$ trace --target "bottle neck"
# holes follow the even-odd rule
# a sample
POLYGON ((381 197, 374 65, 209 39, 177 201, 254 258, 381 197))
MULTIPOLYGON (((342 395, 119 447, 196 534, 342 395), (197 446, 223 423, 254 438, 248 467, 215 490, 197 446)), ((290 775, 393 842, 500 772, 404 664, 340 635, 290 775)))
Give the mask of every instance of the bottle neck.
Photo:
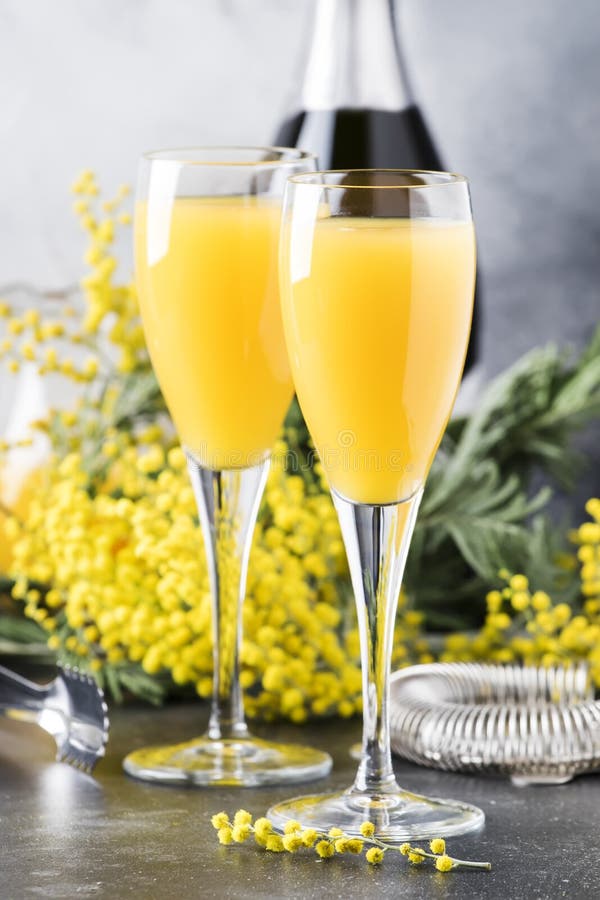
POLYGON ((396 30, 394 0, 317 0, 316 17, 302 97, 302 109, 319 110, 341 108, 360 108, 396 111, 412 105, 413 99, 396 30))

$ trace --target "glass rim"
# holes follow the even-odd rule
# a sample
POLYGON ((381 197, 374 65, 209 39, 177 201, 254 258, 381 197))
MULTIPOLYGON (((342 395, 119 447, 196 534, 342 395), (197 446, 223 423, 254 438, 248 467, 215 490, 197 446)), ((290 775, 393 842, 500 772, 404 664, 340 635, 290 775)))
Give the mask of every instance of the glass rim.
POLYGON ((196 145, 147 151, 141 154, 141 159, 148 162, 162 162, 193 166, 255 168, 267 167, 271 168, 296 165, 300 162, 312 159, 316 161, 316 154, 295 148, 272 145, 236 145, 218 144, 216 145, 196 145), (281 154, 281 158, 270 160, 259 160, 243 159, 237 160, 215 159, 193 159, 190 154, 207 152, 242 151, 262 153, 269 152, 281 154), (282 154, 290 154, 290 158, 285 158, 282 154))
POLYGON ((288 182, 326 189, 361 190, 392 190, 425 189, 460 184, 468 185, 469 181, 467 177, 461 174, 439 170, 431 170, 411 168, 397 168, 375 167, 373 168, 357 168, 322 170, 295 174, 288 177, 288 182), (394 175, 422 175, 437 176, 439 180, 426 183, 386 184, 343 184, 319 180, 322 176, 340 175, 345 176, 354 174, 367 176, 375 173, 394 175))

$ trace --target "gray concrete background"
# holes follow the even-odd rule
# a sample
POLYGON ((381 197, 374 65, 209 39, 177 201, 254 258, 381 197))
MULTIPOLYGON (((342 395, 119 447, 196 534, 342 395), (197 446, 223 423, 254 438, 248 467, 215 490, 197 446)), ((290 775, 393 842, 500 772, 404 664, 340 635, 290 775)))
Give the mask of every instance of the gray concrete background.
MULTIPOLYGON (((0 284, 24 276, 46 285, 61 285, 80 273, 81 240, 71 216, 67 188, 77 170, 92 166, 108 190, 133 179, 139 151, 160 146, 208 142, 261 142, 269 140, 279 119, 290 110, 313 2, 309 0, 47 0, 0 0, 0 284)), ((493 374, 533 345, 548 340, 584 342, 599 317, 600 231, 600 5, 597 0, 452 0, 402 0, 401 28, 414 86, 448 164, 471 177, 486 289, 485 360, 488 372, 493 374)))

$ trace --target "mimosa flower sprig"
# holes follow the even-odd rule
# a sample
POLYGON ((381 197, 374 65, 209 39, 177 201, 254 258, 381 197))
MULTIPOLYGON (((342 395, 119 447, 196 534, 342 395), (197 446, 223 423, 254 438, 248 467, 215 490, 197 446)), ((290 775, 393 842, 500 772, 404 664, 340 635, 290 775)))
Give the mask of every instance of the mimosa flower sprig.
POLYGON ((232 821, 226 812, 220 812, 212 816, 211 823, 217 832, 218 841, 223 845, 241 844, 253 836, 256 844, 265 850, 274 853, 287 852, 292 854, 304 849, 313 849, 320 860, 346 854, 364 855, 366 862, 373 866, 381 864, 386 854, 398 854, 406 858, 412 865, 417 866, 429 859, 433 860, 437 871, 445 873, 460 868, 491 870, 491 863, 463 860, 449 855, 446 851, 446 842, 440 838, 431 840, 427 849, 407 843, 397 846, 385 842, 376 837, 374 824, 368 821, 363 822, 360 828, 361 837, 353 837, 334 827, 325 833, 309 828, 305 828, 297 821, 290 821, 285 825, 283 835, 276 832, 269 818, 261 817, 253 821, 252 814, 241 808, 235 814, 232 821))
MULTIPOLYGON (((121 185, 113 199, 102 201, 94 173, 86 169, 74 182, 71 189, 78 197, 74 204, 74 211, 88 239, 84 257, 87 270, 80 282, 84 303, 78 306, 71 287, 61 291, 39 293, 46 302, 17 313, 8 301, 0 300, 0 316, 6 320, 5 335, 0 344, 0 355, 9 371, 16 374, 25 362, 34 363, 41 375, 57 373, 80 383, 93 382, 114 374, 124 375, 149 364, 138 309, 134 285, 131 281, 119 282, 116 276, 118 265, 112 249, 119 228, 131 225, 131 214, 122 208, 130 192, 128 185, 121 185), (75 351, 85 348, 91 353, 79 366, 69 351, 75 351), (42 312, 39 305, 52 310, 42 312)), ((34 292, 26 285, 22 285, 26 292, 34 292)))
MULTIPOLYGON (((0 303, 0 373, 66 379, 79 385, 80 397, 75 406, 53 410, 33 427, 47 433, 53 452, 23 485, 18 499, 4 502, 0 484, 0 635, 26 642, 44 640, 61 659, 93 672, 116 699, 130 692, 157 703, 176 690, 210 696, 212 667, 209 590, 192 492, 144 343, 133 282, 120 274, 114 249, 119 230, 130 227, 126 186, 104 201, 95 175, 87 170, 74 182, 75 210, 87 240, 81 291, 43 292, 12 286, 0 303)), ((567 543, 538 516, 549 491, 528 500, 529 475, 533 469, 565 481, 577 471, 569 447, 575 430, 600 413, 600 331, 575 361, 553 346, 534 351, 490 385, 471 417, 452 421, 428 483, 411 550, 394 643, 394 667, 437 658, 423 626, 451 631, 441 651, 444 659, 517 660, 542 664, 571 659, 589 661, 596 684, 600 684, 600 504, 592 499, 586 507, 591 518, 570 535, 579 550, 556 558, 555 546, 567 543), (461 632, 466 626, 479 629, 474 637, 461 632)), ((306 465, 313 455, 298 405, 293 403, 275 454, 251 554, 241 656, 241 678, 249 717, 284 718, 300 723, 315 716, 359 714, 361 707, 360 658, 353 603, 337 519, 319 465, 306 465)), ((9 456, 13 461, 28 438, 0 445, 0 476, 9 456)))

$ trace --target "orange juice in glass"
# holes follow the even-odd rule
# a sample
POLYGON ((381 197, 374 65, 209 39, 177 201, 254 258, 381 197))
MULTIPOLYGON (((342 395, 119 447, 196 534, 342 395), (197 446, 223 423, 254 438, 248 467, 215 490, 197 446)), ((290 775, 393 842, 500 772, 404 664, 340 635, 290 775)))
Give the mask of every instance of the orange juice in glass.
POLYGON ((284 307, 296 388, 331 485, 341 495, 358 502, 385 504, 408 498, 423 483, 448 420, 463 367, 471 320, 475 251, 474 229, 470 222, 422 219, 333 216, 315 222, 310 270, 284 290, 289 298, 284 307))
POLYGON ((240 195, 219 197, 179 197, 149 218, 148 203, 140 203, 137 211, 136 248, 139 295, 147 343, 160 385, 183 443, 201 463, 216 469, 251 465, 268 456, 292 396, 293 389, 283 337, 279 299, 277 256, 280 215, 278 198, 240 195), (163 235, 168 245, 166 251, 150 257, 151 247, 163 235))
POLYGON ((396 781, 390 754, 389 717, 390 666, 396 609, 406 558, 426 477, 452 409, 466 354, 472 312, 475 274, 475 242, 467 180, 458 175, 404 170, 359 170, 309 173, 291 177, 285 194, 281 246, 281 294, 285 335, 294 382, 301 407, 329 480, 347 552, 357 609, 363 681, 363 735, 361 761, 353 785, 345 791, 296 798, 273 806, 267 815, 280 830, 293 819, 320 832, 334 826, 359 839, 363 822, 373 822, 376 838, 390 843, 463 833, 480 827, 485 817, 479 809, 467 803, 423 797, 402 789, 396 781))
POLYGON ((277 272, 277 259, 281 198, 287 176, 315 169, 313 157, 300 151, 282 148, 216 147, 149 153, 141 162, 135 225, 136 278, 144 329, 153 366, 186 454, 203 534, 212 597, 214 665, 212 708, 206 735, 178 744, 143 748, 132 753, 123 762, 127 772, 141 779, 169 783, 240 786, 289 783, 318 777, 328 772, 332 761, 327 754, 302 745, 277 743, 252 737, 246 726, 239 678, 240 618, 252 534, 268 470, 270 453, 293 392, 283 335, 277 272))

